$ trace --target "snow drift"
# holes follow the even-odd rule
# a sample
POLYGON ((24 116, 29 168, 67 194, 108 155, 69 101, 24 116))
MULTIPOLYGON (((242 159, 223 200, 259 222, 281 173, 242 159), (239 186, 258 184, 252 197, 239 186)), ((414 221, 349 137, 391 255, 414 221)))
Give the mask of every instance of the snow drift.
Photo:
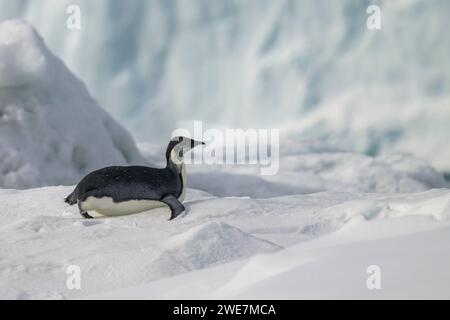
POLYGON ((96 168, 110 164, 127 164, 144 162, 127 131, 101 109, 82 83, 46 47, 43 40, 30 25, 23 21, 12 20, 0 23, 0 188, 25 188, 45 185, 72 184, 84 174, 96 168))
POLYGON ((167 247, 153 262, 151 272, 155 277, 170 276, 185 272, 192 271, 243 258, 247 258, 259 253, 269 253, 283 248, 268 241, 260 239, 245 232, 239 229, 222 222, 207 222, 191 229, 182 234, 169 239, 167 244, 163 244, 167 247))
POLYGON ((269 199, 217 198, 189 188, 186 201, 187 215, 168 222, 169 208, 163 208, 128 216, 87 220, 81 219, 75 207, 66 206, 61 200, 72 187, 46 187, 24 191, 0 190, 0 232, 0 299, 138 298, 168 299, 224 298, 270 299, 279 298, 450 298, 450 262, 450 193, 448 189, 438 189, 412 194, 360 194, 340 192, 327 192, 305 195, 286 196, 269 199), (374 264, 379 265, 382 271, 382 290, 368 290, 366 286, 367 267, 374 264), (71 264, 81 267, 81 290, 69 290, 66 285, 68 268, 71 264))

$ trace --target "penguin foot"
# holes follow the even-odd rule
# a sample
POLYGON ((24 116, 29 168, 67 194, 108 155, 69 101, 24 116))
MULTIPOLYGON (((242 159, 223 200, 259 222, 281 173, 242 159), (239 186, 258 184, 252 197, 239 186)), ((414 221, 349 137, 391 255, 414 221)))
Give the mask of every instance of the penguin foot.
POLYGON ((91 217, 87 212, 80 212, 81 216, 86 219, 93 219, 92 215, 91 217))
POLYGON ((174 219, 185 211, 185 208, 177 198, 171 195, 168 195, 161 200, 162 202, 168 205, 171 211, 171 216, 169 220, 173 220, 174 219))
POLYGON ((94 218, 87 213, 87 212, 82 209, 81 202, 78 202, 78 208, 81 216, 86 219, 92 219, 94 218))

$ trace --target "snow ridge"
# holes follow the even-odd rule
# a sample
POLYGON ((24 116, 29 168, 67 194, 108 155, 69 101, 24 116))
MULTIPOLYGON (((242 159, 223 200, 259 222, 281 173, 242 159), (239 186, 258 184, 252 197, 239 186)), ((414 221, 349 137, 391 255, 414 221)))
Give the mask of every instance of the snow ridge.
POLYGON ((121 165, 136 163, 145 163, 128 132, 105 112, 90 95, 83 83, 79 80, 47 49, 43 40, 29 24, 20 20, 13 20, 0 23, 0 188, 27 188, 45 185, 72 184, 89 171, 111 164, 121 165))

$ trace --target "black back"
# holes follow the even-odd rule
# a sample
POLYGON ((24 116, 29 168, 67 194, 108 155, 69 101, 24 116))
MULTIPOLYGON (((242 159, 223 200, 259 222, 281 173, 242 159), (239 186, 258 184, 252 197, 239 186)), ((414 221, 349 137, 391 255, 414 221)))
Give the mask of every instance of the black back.
POLYGON ((181 194, 183 189, 183 183, 180 170, 170 159, 170 154, 172 150, 183 139, 175 139, 169 142, 166 152, 167 167, 162 169, 143 166, 112 166, 103 168, 92 172, 87 175, 79 182, 74 191, 73 197, 81 201, 86 200, 90 195, 98 198, 105 197, 111 197, 114 202, 119 202, 131 200, 160 200, 169 194, 178 198, 181 194))
POLYGON ((116 202, 132 200, 160 200, 165 196, 169 194, 179 197, 182 191, 183 186, 180 174, 168 168, 160 169, 141 166, 111 166, 91 172, 80 181, 75 190, 76 196, 79 200, 83 201, 90 196, 99 197, 111 197, 116 202))

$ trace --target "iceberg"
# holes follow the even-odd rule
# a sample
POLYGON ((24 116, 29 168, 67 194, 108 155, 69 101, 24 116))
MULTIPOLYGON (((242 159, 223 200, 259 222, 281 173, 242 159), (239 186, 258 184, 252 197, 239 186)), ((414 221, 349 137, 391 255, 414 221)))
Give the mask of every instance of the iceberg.
POLYGON ((138 163, 145 163, 134 143, 130 134, 99 106, 89 93, 85 85, 71 73, 63 63, 48 50, 43 40, 29 24, 21 20, 10 20, 0 24, 0 183, 0 188, 26 188, 47 185, 73 184, 86 173, 102 166, 138 163))

